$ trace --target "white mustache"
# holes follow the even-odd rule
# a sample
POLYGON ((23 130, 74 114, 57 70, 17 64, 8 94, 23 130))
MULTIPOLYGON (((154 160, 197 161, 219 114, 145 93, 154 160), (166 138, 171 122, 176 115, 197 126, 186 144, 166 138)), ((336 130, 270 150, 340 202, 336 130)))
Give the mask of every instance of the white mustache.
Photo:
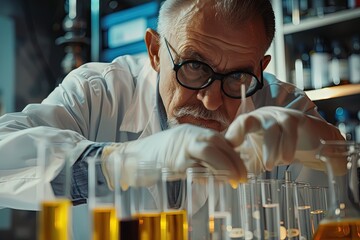
POLYGON ((229 126, 230 122, 229 120, 222 112, 218 111, 210 111, 202 107, 198 106, 184 106, 186 107, 182 107, 175 109, 173 115, 174 115, 174 119, 169 119, 168 123, 170 127, 178 124, 177 118, 179 118, 187 116, 191 116, 195 118, 199 118, 207 120, 213 120, 218 122, 223 126, 221 127, 226 128, 229 126))

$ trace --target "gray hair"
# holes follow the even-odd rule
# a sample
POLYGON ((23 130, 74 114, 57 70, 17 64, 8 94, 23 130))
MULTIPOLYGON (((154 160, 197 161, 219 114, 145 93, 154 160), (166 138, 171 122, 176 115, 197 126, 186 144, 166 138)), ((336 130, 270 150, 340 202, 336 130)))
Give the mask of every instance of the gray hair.
MULTIPOLYGON (((268 49, 274 37, 275 31, 275 18, 272 6, 270 0, 212 0, 214 3, 214 7, 217 13, 217 17, 232 25, 239 24, 251 19, 253 17, 261 16, 264 24, 264 29, 267 40, 264 52, 268 49)), ((159 12, 158 25, 158 31, 160 35, 165 36, 182 24, 186 23, 186 21, 191 14, 185 15, 178 14, 180 11, 191 4, 194 0, 166 0, 162 5, 159 12)))

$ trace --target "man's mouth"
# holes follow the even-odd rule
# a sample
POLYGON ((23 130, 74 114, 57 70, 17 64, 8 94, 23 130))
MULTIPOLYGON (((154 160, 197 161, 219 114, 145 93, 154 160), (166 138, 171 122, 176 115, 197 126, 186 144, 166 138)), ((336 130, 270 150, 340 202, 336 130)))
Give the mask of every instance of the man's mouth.
POLYGON ((196 106, 191 105, 191 106, 180 107, 174 110, 172 119, 168 119, 168 123, 169 127, 184 123, 188 123, 199 126, 212 129, 219 131, 223 131, 225 129, 229 126, 230 122, 226 116, 222 112, 218 111, 210 111, 200 106, 196 106))

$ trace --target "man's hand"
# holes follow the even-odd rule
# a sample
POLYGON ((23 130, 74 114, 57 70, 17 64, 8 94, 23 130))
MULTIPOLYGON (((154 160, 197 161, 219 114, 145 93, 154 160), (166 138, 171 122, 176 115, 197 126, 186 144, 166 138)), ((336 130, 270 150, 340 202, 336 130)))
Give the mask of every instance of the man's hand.
MULTIPOLYGON (((316 158, 315 154, 320 143, 320 139, 328 140, 333 139, 333 140, 342 139, 341 135, 337 129, 323 120, 312 116, 307 115, 300 111, 278 107, 269 106, 260 108, 246 114, 240 115, 230 126, 225 136, 230 141, 234 148, 246 149, 251 152, 251 147, 255 153, 247 153, 252 157, 257 156, 258 159, 250 158, 255 161, 260 159, 262 170, 270 170, 277 165, 289 164, 296 159, 305 165, 315 169, 324 169, 324 164, 316 158), (249 134, 249 138, 245 137, 249 134)), ((258 173, 259 171, 259 164, 257 164, 257 169, 253 169, 255 164, 252 162, 247 162, 244 158, 245 164, 248 167, 248 171, 258 173)))
MULTIPOLYGON (((111 181, 113 174, 113 169, 112 165, 108 163, 111 155, 125 153, 129 154, 134 153, 138 156, 136 163, 125 160, 122 164, 123 168, 122 172, 126 171, 126 175, 129 178, 136 175, 131 173, 131 171, 136 171, 136 165, 140 162, 155 162, 163 167, 179 172, 185 172, 188 167, 202 166, 210 168, 212 171, 223 170, 229 171, 231 180, 238 182, 245 181, 247 177, 247 172, 239 155, 234 150, 231 144, 219 133, 215 131, 187 124, 182 124, 177 127, 158 133, 142 139, 130 142, 113 144, 104 148, 102 158, 104 161, 103 170, 107 176, 108 182, 111 181)), ((127 183, 131 185, 135 182, 131 179, 126 179, 127 183)))

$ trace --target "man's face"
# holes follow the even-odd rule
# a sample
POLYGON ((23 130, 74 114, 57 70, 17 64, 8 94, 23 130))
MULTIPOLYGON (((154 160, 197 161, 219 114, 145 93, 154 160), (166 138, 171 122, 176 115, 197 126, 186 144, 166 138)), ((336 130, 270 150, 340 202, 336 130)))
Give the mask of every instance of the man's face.
MULTIPOLYGON (((192 15, 191 20, 186 24, 176 28, 169 36, 165 36, 170 44, 170 50, 176 64, 186 60, 198 60, 206 63, 212 67, 214 71, 221 73, 225 73, 236 70, 243 70, 252 72, 260 79, 261 72, 260 67, 260 62, 263 57, 263 48, 265 41, 264 29, 263 24, 260 20, 253 20, 238 26, 228 26, 226 22, 219 21, 219 19, 215 19, 215 12, 207 7, 205 3, 205 6, 193 6, 189 8, 192 15)), ((159 64, 157 69, 160 73, 160 81, 159 90, 166 110, 170 125, 180 123, 188 123, 220 131, 224 131, 234 119, 241 102, 239 99, 233 99, 225 95, 221 89, 221 81, 214 81, 211 85, 204 89, 198 90, 192 90, 184 88, 177 82, 171 59, 165 47, 159 50, 159 64)))

